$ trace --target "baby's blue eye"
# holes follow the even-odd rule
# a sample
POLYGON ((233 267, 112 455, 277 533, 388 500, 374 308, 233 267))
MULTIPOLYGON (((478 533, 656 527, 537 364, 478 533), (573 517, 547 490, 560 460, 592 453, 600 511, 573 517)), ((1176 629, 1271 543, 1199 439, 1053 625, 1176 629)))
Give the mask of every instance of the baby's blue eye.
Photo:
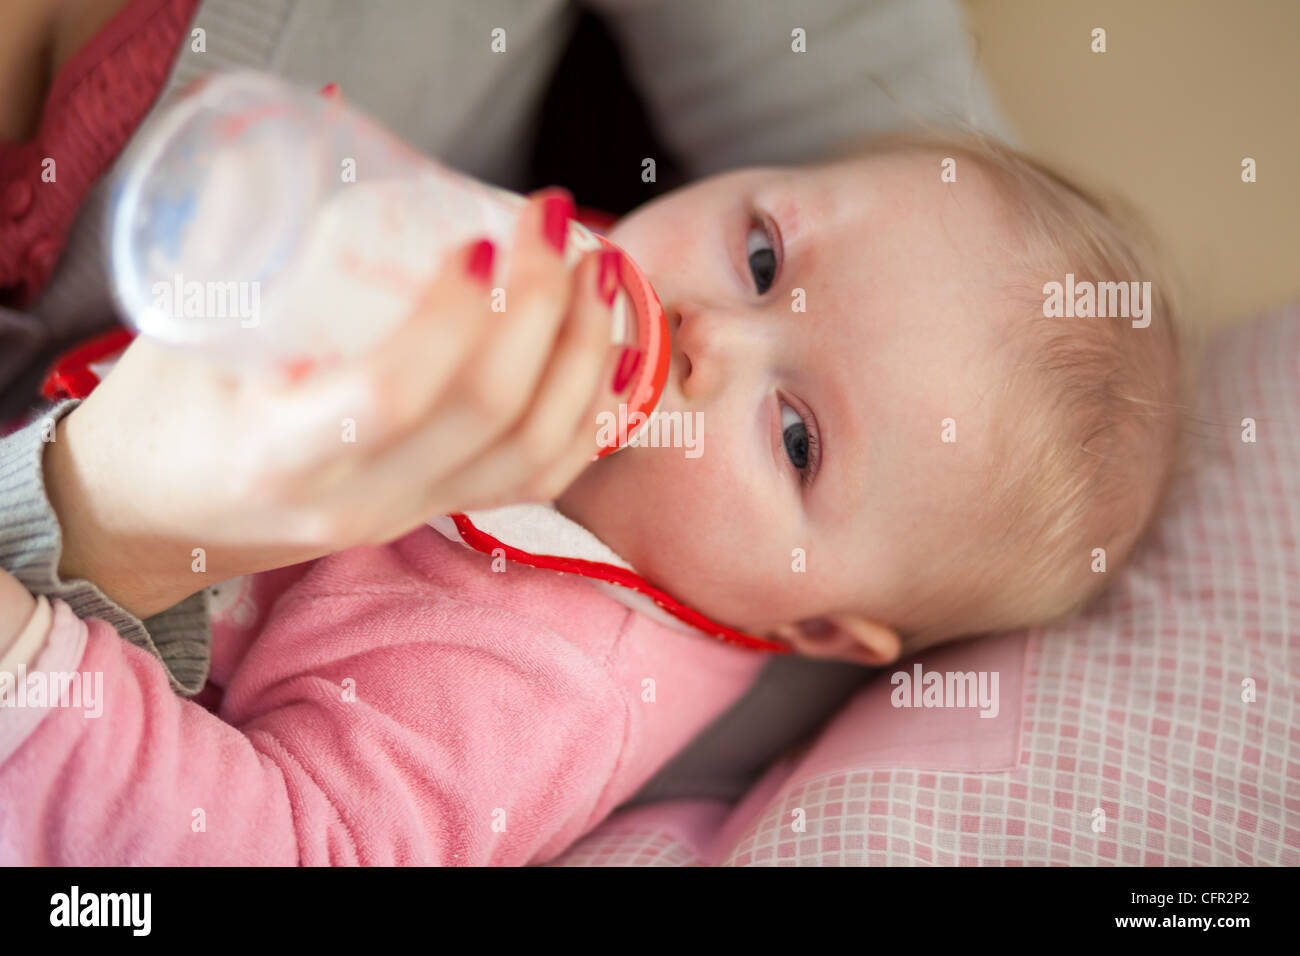
POLYGON ((795 409, 788 405, 782 404, 782 419, 783 441, 788 456, 795 468, 801 471, 809 466, 809 434, 806 424, 795 409))
POLYGON ((747 235, 747 255, 749 264, 759 295, 765 294, 771 286, 775 276, 776 266, 776 257, 765 230, 760 226, 754 225, 747 235))

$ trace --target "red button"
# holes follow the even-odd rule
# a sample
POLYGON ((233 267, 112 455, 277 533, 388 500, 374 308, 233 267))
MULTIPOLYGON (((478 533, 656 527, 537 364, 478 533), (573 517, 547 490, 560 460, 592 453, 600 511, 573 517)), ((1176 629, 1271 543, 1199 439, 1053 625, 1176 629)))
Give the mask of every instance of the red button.
POLYGON ((59 249, 55 241, 47 237, 42 237, 33 242, 28 250, 27 259, 29 267, 37 273, 37 284, 41 285, 49 275, 56 263, 59 249))
POLYGON ((16 220, 20 219, 27 213, 30 208, 33 196, 31 184, 24 180, 17 180, 10 184, 5 193, 5 211, 10 218, 16 220))

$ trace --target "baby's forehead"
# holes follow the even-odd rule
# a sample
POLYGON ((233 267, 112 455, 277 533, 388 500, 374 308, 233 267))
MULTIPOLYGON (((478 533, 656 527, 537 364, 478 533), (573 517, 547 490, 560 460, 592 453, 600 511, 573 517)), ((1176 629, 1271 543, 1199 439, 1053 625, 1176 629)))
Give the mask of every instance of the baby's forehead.
POLYGON ((942 161, 947 157, 938 150, 900 149, 861 156, 799 170, 773 184, 773 206, 798 224, 786 248, 796 269, 791 281, 828 290, 844 309, 869 317, 887 310, 916 324, 933 325, 948 320, 995 322, 1003 310, 993 306, 1013 289, 1023 292, 1023 240, 997 178, 973 163, 958 168, 956 183, 944 179, 942 161))
POLYGON ((945 216, 964 226, 1006 227, 1012 215, 1011 186, 1005 171, 971 153, 927 144, 876 149, 800 169, 800 177, 805 179, 808 190, 819 196, 818 210, 824 213, 861 214, 893 204, 899 209, 909 209, 917 216, 945 216))

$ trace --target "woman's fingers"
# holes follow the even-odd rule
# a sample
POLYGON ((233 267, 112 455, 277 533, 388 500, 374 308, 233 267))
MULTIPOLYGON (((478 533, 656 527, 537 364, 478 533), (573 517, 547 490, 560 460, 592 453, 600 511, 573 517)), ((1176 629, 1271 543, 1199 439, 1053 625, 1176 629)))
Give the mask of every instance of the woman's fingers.
POLYGON ((512 248, 504 311, 465 365, 448 399, 438 410, 448 432, 477 436, 472 447, 461 444, 458 463, 467 461, 509 429, 526 412, 542 372, 552 352, 561 325, 570 309, 574 278, 564 264, 562 249, 573 210, 572 198, 564 190, 547 190, 526 207, 517 225, 512 248))
POLYGON ((560 330, 527 411, 508 433, 435 489, 433 507, 466 507, 462 502, 548 500, 560 493, 597 451, 598 412, 617 406, 618 394, 611 389, 618 356, 610 346, 613 317, 611 303, 619 282, 619 253, 605 250, 589 254, 575 271, 574 305, 560 330))
POLYGON ((369 422, 374 431, 367 443, 367 455, 378 456, 424 426, 431 412, 453 387, 459 388, 466 366, 473 363, 503 315, 493 311, 495 294, 491 283, 498 251, 489 240, 480 239, 462 246, 426 291, 410 320, 374 350, 367 363, 376 420, 369 422))
POLYGON ((298 383, 277 386, 267 403, 278 415, 282 447, 271 455, 286 466, 304 468, 318 462, 329 462, 330 473, 337 478, 357 459, 377 458, 421 427, 439 398, 486 334, 486 326, 497 317, 491 312, 492 292, 490 277, 496 250, 486 239, 465 243, 451 255, 409 318, 368 354, 317 373, 298 383))
POLYGON ((539 379, 534 398, 524 416, 501 441, 502 450, 534 473, 572 449, 574 437, 585 436, 588 444, 584 461, 596 453, 597 414, 616 405, 617 393, 612 389, 613 372, 605 368, 616 363, 617 357, 610 345, 613 321, 612 302, 620 283, 618 252, 603 249, 586 257, 578 278, 573 307, 559 333, 552 354, 539 379))
MULTIPOLYGON (((568 483, 591 457, 596 431, 595 409, 615 403, 615 395, 605 392, 617 361, 609 345, 613 314, 600 294, 601 254, 587 256, 573 272, 573 306, 560 329, 528 412, 513 428, 467 462, 448 468, 458 450, 439 415, 420 431, 367 467, 366 484, 374 502, 411 500, 414 508, 403 523, 385 528, 391 538, 440 513, 545 498, 551 489, 537 478, 565 471, 568 483), (556 458, 567 457, 563 468, 557 469, 556 458)), ((342 507, 344 502, 330 502, 328 508, 342 507)))
POLYGON ((501 312, 481 308, 480 319, 468 319, 482 330, 472 340, 470 353, 458 349, 457 369, 436 393, 436 399, 402 431, 402 444, 424 450, 422 473, 430 484, 458 470, 505 434, 526 412, 537 381, 549 359, 560 327, 570 308, 574 279, 551 240, 567 228, 566 210, 572 206, 565 193, 558 205, 544 194, 525 206, 516 230, 509 281, 502 300, 497 299, 497 290, 492 290, 494 304, 501 302, 501 312))
POLYGON ((618 281, 617 254, 592 253, 571 273, 561 255, 573 206, 568 194, 554 189, 534 198, 521 212, 512 246, 508 283, 504 291, 492 287, 503 271, 490 242, 468 243, 451 256, 408 321, 364 357, 313 374, 272 396, 278 446, 260 452, 293 487, 271 487, 267 500, 311 502, 311 511, 335 522, 320 534, 339 542, 387 540, 441 511, 464 509, 469 501, 490 500, 501 503, 550 497, 571 481, 596 451, 597 411, 618 406, 610 381, 618 358, 609 347, 613 319, 609 304, 618 281), (428 514, 414 511, 427 502, 428 514))
POLYGON ((349 427, 357 455, 379 456, 434 421, 444 436, 448 470, 478 454, 523 414, 569 304, 571 277, 556 246, 566 233, 572 201, 564 191, 550 189, 526 204, 517 223, 508 286, 502 291, 469 273, 475 257, 483 258, 483 247, 469 243, 448 261, 410 318, 366 356, 320 372, 277 393, 269 403, 283 417, 283 434, 296 436, 296 441, 270 454, 301 467, 326 458, 338 462, 338 435, 349 427))
MULTIPOLYGON (((538 484, 550 491, 545 500, 555 500, 593 460, 602 443, 607 437, 600 428, 601 424, 594 413, 585 418, 582 424, 569 436, 566 447, 556 457, 549 469, 538 477, 538 484)), ((624 347, 615 347, 609 354, 600 374, 600 380, 609 391, 601 391, 602 411, 605 407, 618 416, 618 402, 627 402, 632 393, 635 376, 620 374, 620 369, 626 370, 629 366, 624 347), (615 393, 614 388, 621 384, 621 391, 615 393)))

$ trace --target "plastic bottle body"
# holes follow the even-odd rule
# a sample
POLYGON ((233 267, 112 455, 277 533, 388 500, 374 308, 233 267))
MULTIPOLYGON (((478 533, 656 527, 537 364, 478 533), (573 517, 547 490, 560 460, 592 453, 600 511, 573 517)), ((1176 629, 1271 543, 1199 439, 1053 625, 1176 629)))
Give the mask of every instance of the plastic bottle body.
MULTIPOLYGON (((479 236, 495 241, 494 284, 505 283, 515 225, 525 198, 462 175, 412 150, 381 126, 338 101, 325 99, 263 73, 237 72, 207 77, 137 134, 113 189, 109 239, 113 286, 124 317, 142 333, 175 344, 198 346, 213 358, 254 374, 275 366, 347 357, 371 347, 408 317, 450 251, 479 236)), ((667 373, 668 335, 662 308, 639 268, 622 256, 623 285, 614 306, 610 340, 642 348, 646 356, 628 407, 648 414, 657 402, 667 373)), ((571 268, 590 250, 614 244, 571 222, 564 256, 571 268)))

